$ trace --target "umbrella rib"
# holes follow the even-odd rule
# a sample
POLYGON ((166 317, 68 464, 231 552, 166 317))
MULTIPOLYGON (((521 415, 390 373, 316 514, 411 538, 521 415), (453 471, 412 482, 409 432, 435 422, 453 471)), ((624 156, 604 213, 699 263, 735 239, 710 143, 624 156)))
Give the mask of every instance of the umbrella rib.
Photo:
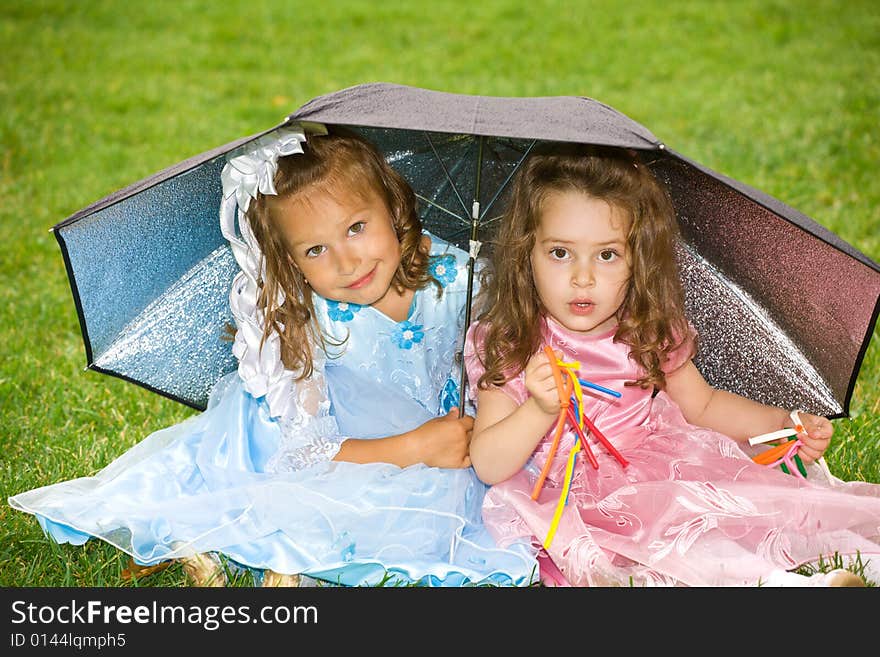
POLYGON ((481 221, 502 193, 524 160, 528 155, 537 142, 537 140, 533 140, 517 162, 508 176, 505 180, 499 187, 495 194, 483 210, 480 216, 481 221))
POLYGON ((421 200, 443 212, 457 219, 463 219, 452 211, 440 205, 424 196, 420 194, 416 193, 416 197, 421 200))
POLYGON ((499 214, 484 220, 481 219, 481 225, 483 226, 487 226, 503 218, 504 214, 499 214))
POLYGON ((469 215, 469 211, 458 190, 456 187, 453 179, 449 173, 443 161, 439 155, 431 138, 427 132, 423 132, 424 135, 441 168, 455 195, 462 207, 466 215, 469 215))

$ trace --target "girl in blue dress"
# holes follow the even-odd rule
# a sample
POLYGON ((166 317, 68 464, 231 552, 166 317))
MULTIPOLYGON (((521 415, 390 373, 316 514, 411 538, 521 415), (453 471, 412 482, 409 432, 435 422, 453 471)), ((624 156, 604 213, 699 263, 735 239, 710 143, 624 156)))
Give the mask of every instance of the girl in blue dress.
POLYGON ((451 586, 474 584, 529 585, 536 573, 535 550, 526 541, 499 549, 484 529, 479 512, 486 487, 475 477, 468 454, 473 418, 460 415, 456 371, 465 314, 467 253, 422 230, 411 188, 371 144, 350 132, 311 125, 281 128, 230 154, 224 170, 221 226, 241 269, 231 285, 230 304, 236 323, 233 351, 240 366, 215 384, 206 412, 153 434, 95 475, 24 492, 9 499, 11 506, 35 515, 46 533, 56 541, 81 544, 95 536, 127 552, 139 567, 180 559, 197 584, 223 583, 211 555, 221 554, 239 564, 267 573, 263 583, 296 585, 299 574, 348 586, 398 582, 451 586))

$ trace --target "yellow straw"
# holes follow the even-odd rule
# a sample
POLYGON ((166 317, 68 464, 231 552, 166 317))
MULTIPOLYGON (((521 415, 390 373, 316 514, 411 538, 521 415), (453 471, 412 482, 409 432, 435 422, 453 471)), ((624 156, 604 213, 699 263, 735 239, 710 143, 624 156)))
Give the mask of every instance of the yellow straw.
POLYGON ((580 362, 564 363, 560 361, 559 364, 565 368, 564 370, 572 382, 573 387, 577 402, 578 410, 578 422, 582 432, 584 428, 584 422, 583 418, 584 414, 583 407, 583 394, 582 387, 578 378, 571 368, 580 369, 580 362))
MULTIPOLYGON (((545 549, 549 548, 557 530, 564 508, 573 475, 573 471, 576 454, 581 448, 579 439, 575 436, 575 443, 569 454, 562 489, 547 535, 543 544, 545 549)), ((578 405, 578 422, 582 431, 584 426, 583 415, 583 398, 581 385, 573 370, 580 369, 580 362, 567 363, 557 359, 557 364, 570 377, 578 405)))
POLYGON ((562 492, 557 503, 547 536, 544 541, 543 548, 548 549, 555 535, 565 504, 566 495, 573 475, 573 468, 576 454, 580 448, 580 442, 578 441, 570 452, 567 463, 564 480, 562 488, 562 492))

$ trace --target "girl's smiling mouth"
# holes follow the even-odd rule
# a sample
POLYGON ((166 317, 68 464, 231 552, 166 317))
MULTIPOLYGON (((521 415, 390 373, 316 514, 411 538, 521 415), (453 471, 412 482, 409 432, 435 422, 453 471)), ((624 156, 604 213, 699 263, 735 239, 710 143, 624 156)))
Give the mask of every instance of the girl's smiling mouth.
POLYGON ((359 289, 365 286, 370 283, 374 276, 376 272, 376 266, 370 272, 350 285, 346 286, 347 289, 359 289))

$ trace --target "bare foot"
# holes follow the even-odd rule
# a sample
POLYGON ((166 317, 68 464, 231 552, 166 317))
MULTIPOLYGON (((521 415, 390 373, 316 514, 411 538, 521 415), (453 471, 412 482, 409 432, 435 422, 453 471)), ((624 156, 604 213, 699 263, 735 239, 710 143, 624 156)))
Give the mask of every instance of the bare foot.
POLYGON ((827 582, 827 586, 832 587, 866 587, 865 581, 855 573, 844 569, 835 569, 823 575, 827 582))
POLYGON ((266 570, 263 578, 262 587, 300 587, 300 574, 295 574, 290 575, 280 573, 270 570, 266 570))
POLYGON ((194 587, 225 587, 227 582, 225 572, 221 565, 215 560, 206 554, 198 554, 191 556, 182 558, 179 560, 182 564, 184 570, 194 587))
POLYGON ((143 566, 138 564, 130 557, 126 568, 121 571, 121 576, 124 581, 128 581, 142 578, 167 569, 173 562, 170 560, 161 562, 151 566, 143 566))

